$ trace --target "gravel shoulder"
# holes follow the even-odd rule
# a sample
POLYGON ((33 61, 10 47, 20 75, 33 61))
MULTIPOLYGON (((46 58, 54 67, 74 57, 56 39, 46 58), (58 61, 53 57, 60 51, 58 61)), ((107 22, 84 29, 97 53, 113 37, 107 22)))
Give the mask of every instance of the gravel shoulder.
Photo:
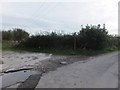
POLYGON ((54 71, 61 67, 66 66, 75 62, 79 62, 78 61, 82 63, 88 62, 87 61, 88 57, 82 56, 52 56, 50 59, 44 60, 39 63, 39 65, 35 65, 37 66, 33 69, 32 70, 40 72, 38 73, 40 74, 32 75, 26 80, 18 86, 18 90, 20 88, 28 88, 28 87, 33 89, 34 90, 36 87, 40 79, 46 74, 50 72, 50 71, 54 71), (34 83, 34 84, 31 83, 35 82, 34 83), (34 79, 32 79, 33 77, 34 79), (34 78, 38 78, 36 79, 34 78), (63 62, 65 63, 62 63, 63 62), (38 79, 39 78, 39 80, 38 79))
POLYGON ((0 74, 2 78, 3 82, 5 85, 1 85, 4 86, 4 90, 7 88, 15 87, 18 88, 26 88, 28 87, 35 88, 39 81, 42 76, 50 71, 55 71, 57 68, 71 64, 75 62, 81 61, 81 62, 85 63, 87 59, 88 58, 90 57, 82 56, 61 56, 49 54, 35 53, 30 53, 26 52, 24 53, 18 52, 6 51, 2 53, 2 59, 3 63, 0 65, 2 65, 1 70, 2 70, 0 74), (20 75, 18 74, 25 75, 26 75, 27 78, 23 81, 23 77, 21 81, 16 82, 15 84, 15 81, 11 83, 9 77, 13 78, 17 80, 20 80, 18 79, 20 75), (32 74, 29 72, 33 71, 38 72, 33 74, 32 74), (7 79, 11 84, 11 85, 6 81, 7 79), (28 77, 27 77, 27 72, 30 73, 30 76, 28 73, 28 77), (6 84, 5 82, 7 82, 7 85, 10 85, 5 87, 6 84), (8 79, 5 78, 8 76, 8 79), (31 83, 35 82, 34 83, 34 84, 31 83), (8 73, 5 73, 6 72, 8 73), (18 83, 19 82, 19 85, 18 83))
MULTIPOLYGON (((16 73, 21 74, 22 71, 22 75, 26 75, 27 72, 28 74, 23 81, 18 81, 20 82, 13 83, 7 87, 3 88, 3 90, 7 90, 5 89, 14 87, 17 90, 21 88, 30 88, 33 90, 36 88, 82 88, 87 87, 85 88, 95 87, 99 88, 100 87, 110 87, 109 84, 111 84, 111 87, 117 87, 116 83, 118 83, 117 78, 118 63, 117 56, 117 52, 115 52, 108 54, 97 56, 92 57, 80 56, 61 56, 49 54, 35 53, 21 53, 13 52, 9 51, 11 52, 4 52, 2 56, 4 56, 4 59, 7 58, 7 60, 14 61, 19 61, 18 65, 22 60, 21 67, 18 67, 17 68, 18 71, 5 73, 7 74, 12 73, 14 78, 18 79, 20 77, 13 75, 16 73), (19 71, 21 68, 22 67, 24 69, 31 67, 33 67, 31 69, 20 71, 19 71), (30 73, 33 71, 38 72, 36 73, 30 73), (113 83, 108 83, 108 82, 112 82, 113 83), (33 83, 34 81, 34 85, 33 83), (102 81, 102 85, 101 83, 102 81)), ((16 65, 16 63, 12 64, 5 70, 17 70, 15 69, 16 65), (14 69, 13 67, 14 65, 14 69)), ((10 81, 9 78, 8 81, 10 81)))
POLYGON ((22 52, 18 52, 8 51, 3 51, 2 54, 2 59, 0 60, 2 63, 1 62, 2 68, 0 68, 1 70, 1 72, 13 71, 17 70, 15 71, 22 69, 29 69, 34 68, 35 65, 39 62, 43 60, 48 59, 51 57, 51 54, 37 53, 22 52))
POLYGON ((51 71, 43 76, 40 80, 36 88, 118 88, 118 52, 115 52, 111 53, 99 56, 92 58, 88 58, 87 61, 88 62, 82 63, 79 61, 75 63, 59 68, 55 71, 51 71))

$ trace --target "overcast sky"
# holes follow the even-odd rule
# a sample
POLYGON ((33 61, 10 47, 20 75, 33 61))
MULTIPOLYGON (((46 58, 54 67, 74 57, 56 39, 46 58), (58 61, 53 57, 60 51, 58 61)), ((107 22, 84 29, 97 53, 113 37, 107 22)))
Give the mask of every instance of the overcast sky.
POLYGON ((109 32, 109 34, 117 34, 118 32, 118 1, 120 0, 48 0, 50 1, 46 0, 4 0, 0 2, 1 10, 0 14, 2 22, 0 22, 2 26, 2 30, 6 30, 14 28, 21 28, 31 33, 36 33, 42 31, 46 31, 50 32, 52 31, 56 31, 60 32, 61 31, 69 33, 72 32, 79 31, 81 27, 81 25, 94 24, 94 25, 101 24, 106 24, 106 27, 109 32))

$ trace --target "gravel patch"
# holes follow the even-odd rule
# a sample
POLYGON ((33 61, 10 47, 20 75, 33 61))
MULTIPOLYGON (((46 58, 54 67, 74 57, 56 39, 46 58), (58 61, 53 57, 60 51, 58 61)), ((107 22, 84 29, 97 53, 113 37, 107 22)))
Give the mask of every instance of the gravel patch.
POLYGON ((74 63, 75 62, 81 61, 83 63, 88 61, 86 60, 90 57, 82 56, 52 56, 51 58, 40 62, 40 63, 37 64, 39 65, 35 65, 37 66, 33 69, 44 73, 48 73, 47 72, 55 70, 60 67, 63 66, 74 63))
POLYGON ((39 81, 43 75, 47 74, 49 71, 53 71, 60 67, 65 66, 69 64, 71 64, 75 62, 81 61, 81 63, 83 63, 87 62, 88 58, 89 58, 91 57, 81 56, 63 56, 48 54, 31 53, 26 53, 28 52, 23 53, 19 53, 13 52, 7 51, 9 52, 3 52, 3 56, 1 57, 4 59, 4 63, 5 62, 9 65, 6 65, 6 66, 10 65, 11 66, 13 67, 8 67, 7 73, 12 73, 20 71, 26 69, 30 67, 32 67, 31 71, 36 71, 40 73, 38 74, 30 75, 26 80, 19 84, 18 89, 21 88, 28 88, 28 87, 32 89, 34 89, 39 81), (20 63, 21 67, 18 67, 18 66, 20 63), (8 62, 15 62, 13 63, 7 63, 8 62))
POLYGON ((34 69, 31 69, 38 72, 39 72, 39 74, 33 75, 32 75, 22 83, 19 85, 17 90, 21 89, 22 87, 22 89, 29 88, 32 90, 34 90, 34 89, 38 83, 39 81, 42 77, 43 76, 49 72, 49 71, 53 71, 60 67, 70 64, 75 63, 73 62, 81 61, 81 63, 83 63, 87 62, 87 58, 88 58, 90 57, 80 56, 52 56, 50 59, 44 60, 39 63, 38 62, 38 66, 37 64, 34 69))

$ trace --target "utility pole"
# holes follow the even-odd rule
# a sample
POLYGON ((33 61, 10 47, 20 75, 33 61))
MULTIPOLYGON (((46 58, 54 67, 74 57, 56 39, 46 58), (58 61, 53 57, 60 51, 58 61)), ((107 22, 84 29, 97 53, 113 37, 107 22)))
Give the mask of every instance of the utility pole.
POLYGON ((76 50, 76 31, 74 34, 74 50, 76 50))

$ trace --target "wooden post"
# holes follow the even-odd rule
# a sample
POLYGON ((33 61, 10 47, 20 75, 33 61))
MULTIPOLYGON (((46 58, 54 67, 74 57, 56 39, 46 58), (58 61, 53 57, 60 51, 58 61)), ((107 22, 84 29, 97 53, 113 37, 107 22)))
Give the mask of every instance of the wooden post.
POLYGON ((76 50, 76 31, 74 34, 74 50, 76 50))

